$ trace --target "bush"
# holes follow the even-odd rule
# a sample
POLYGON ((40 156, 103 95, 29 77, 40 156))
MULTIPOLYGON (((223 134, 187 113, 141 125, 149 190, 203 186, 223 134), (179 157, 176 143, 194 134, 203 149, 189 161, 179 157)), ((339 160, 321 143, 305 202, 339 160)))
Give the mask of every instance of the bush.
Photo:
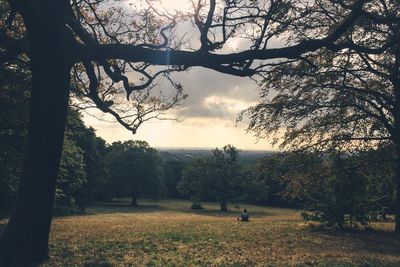
POLYGON ((190 208, 194 210, 202 210, 203 208, 200 202, 193 202, 190 208))

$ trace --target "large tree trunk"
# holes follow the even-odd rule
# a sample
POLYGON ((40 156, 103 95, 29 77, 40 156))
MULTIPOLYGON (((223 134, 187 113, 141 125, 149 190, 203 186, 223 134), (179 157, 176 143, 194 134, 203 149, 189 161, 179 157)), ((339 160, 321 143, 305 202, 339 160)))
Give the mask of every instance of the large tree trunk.
POLYGON ((391 81, 394 87, 394 91, 395 101, 393 110, 394 116, 394 133, 392 136, 392 140, 394 144, 395 148, 396 156, 395 176, 396 188, 396 197, 395 220, 395 232, 400 234, 400 47, 398 44, 396 48, 395 59, 395 66, 393 67, 393 71, 391 81))
POLYGON ((30 47, 30 53, 32 77, 32 84, 29 117, 28 142, 25 160, 21 177, 16 206, 8 224, 0 239, 0 266, 31 266, 48 258, 48 243, 53 206, 54 194, 61 155, 68 102, 70 75, 69 77, 70 67, 67 58, 67 43, 65 22, 62 16, 66 2, 48 0, 40 2, 34 1, 20 1, 17 7, 23 17, 27 28, 30 47))
POLYGON ((226 189, 227 191, 227 183, 226 172, 227 167, 226 169, 225 167, 222 179, 222 185, 220 207, 220 211, 224 212, 227 211, 227 194, 226 189))
POLYGON ((226 201, 222 201, 220 204, 220 211, 225 211, 223 212, 227 211, 227 202, 226 201))
POLYGON ((396 161, 395 172, 396 192, 396 201, 395 220, 395 231, 396 233, 400 233, 400 192, 399 188, 400 184, 400 143, 396 143, 395 145, 396 153, 396 161))
POLYGON ((132 197, 131 204, 132 207, 137 207, 138 205, 136 195, 136 193, 132 193, 132 197))
POLYGON ((396 154, 396 166, 395 170, 396 192, 396 200, 395 223, 395 229, 396 233, 400 234, 400 45, 397 45, 395 52, 395 65, 393 68, 393 72, 391 76, 391 81, 394 87, 395 102, 394 107, 394 119, 395 131, 394 136, 391 137, 394 142, 396 154))

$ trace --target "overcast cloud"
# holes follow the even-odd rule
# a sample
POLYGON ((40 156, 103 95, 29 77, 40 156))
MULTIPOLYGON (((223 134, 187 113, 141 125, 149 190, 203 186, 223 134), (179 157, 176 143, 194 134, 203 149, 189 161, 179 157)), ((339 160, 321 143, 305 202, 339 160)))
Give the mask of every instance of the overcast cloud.
POLYGON ((175 113, 180 117, 187 118, 193 117, 200 118, 218 118, 220 119, 234 121, 238 113, 243 109, 255 103, 258 98, 258 93, 255 82, 249 78, 237 77, 221 74, 211 70, 196 68, 187 73, 174 74, 174 78, 182 84, 185 92, 189 95, 186 105, 175 113))

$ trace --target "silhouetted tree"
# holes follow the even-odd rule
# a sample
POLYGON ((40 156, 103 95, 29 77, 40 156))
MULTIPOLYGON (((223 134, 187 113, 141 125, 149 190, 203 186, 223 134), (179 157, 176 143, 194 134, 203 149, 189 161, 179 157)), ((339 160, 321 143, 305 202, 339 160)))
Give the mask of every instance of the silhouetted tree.
POLYGON ((227 206, 228 202, 234 199, 238 199, 243 192, 241 192, 242 186, 241 182, 242 174, 241 169, 238 163, 238 158, 239 150, 231 145, 225 145, 222 150, 217 148, 212 150, 213 156, 209 158, 202 158, 193 160, 190 164, 187 165, 183 171, 182 179, 178 184, 178 190, 183 194, 190 196, 195 203, 205 200, 216 200, 220 202, 220 207, 221 211, 227 211, 227 206))
POLYGON ((106 156, 106 160, 110 176, 107 185, 106 189, 111 197, 124 197, 128 196, 132 197, 131 206, 137 206, 137 199, 143 196, 159 198, 163 190, 163 172, 161 159, 155 149, 150 147, 146 141, 127 141, 125 142, 115 142, 109 147, 110 151, 106 156))
POLYGON ((260 159, 253 165, 246 168, 243 182, 243 186, 247 195, 245 197, 246 200, 270 205, 289 205, 281 195, 281 191, 285 189, 285 183, 282 177, 287 171, 289 167, 285 162, 285 156, 280 153, 274 153, 260 159))
POLYGON ((29 92, 27 89, 29 85, 30 76, 25 67, 18 65, 14 67, 9 66, 0 62, 0 104, 2 112, 0 114, 0 205, 0 215, 8 213, 15 202, 15 197, 19 181, 18 177, 21 173, 23 156, 25 151, 27 131, 26 127, 28 123, 28 110, 29 92))
POLYGON ((85 176, 85 182, 78 189, 75 193, 74 196, 76 206, 81 209, 99 199, 101 193, 105 183, 108 178, 108 173, 105 162, 106 148, 105 140, 96 136, 94 129, 86 127, 83 122, 81 116, 77 111, 70 109, 67 120, 66 133, 69 137, 82 151, 85 176))
POLYGON ((72 141, 68 131, 66 133, 64 140, 62 156, 58 176, 55 193, 55 212, 62 214, 68 213, 72 211, 76 208, 76 199, 75 197, 77 192, 83 185, 87 183, 86 176, 85 168, 86 166, 84 162, 83 151, 77 144, 72 141))
POLYGON ((187 164, 183 170, 181 180, 178 182, 177 187, 178 191, 182 194, 190 197, 193 203, 194 208, 200 201, 209 200, 213 195, 212 178, 212 172, 211 165, 213 164, 211 158, 200 158, 192 160, 189 164, 187 164))
POLYGON ((284 159, 285 163, 289 168, 279 178, 287 184, 282 194, 297 204, 297 207, 305 210, 302 214, 305 220, 314 220, 343 228, 347 226, 352 227, 357 223, 366 225, 371 218, 376 219, 378 214, 384 216, 393 201, 394 189, 389 187, 393 184, 393 175, 388 176, 384 168, 390 167, 391 162, 385 162, 388 157, 380 153, 383 151, 370 151, 361 153, 348 154, 336 152, 329 153, 301 153, 287 154, 284 159), (379 158, 386 160, 382 161, 375 161, 379 158), (385 166, 377 166, 381 164, 385 166))
POLYGON ((164 163, 164 168, 163 166, 165 177, 165 186, 167 191, 166 193, 166 197, 171 198, 182 198, 182 196, 177 189, 178 182, 182 179, 182 175, 183 169, 184 169, 186 164, 184 162, 176 160, 177 161, 168 161, 164 163))
POLYGON ((213 159, 211 163, 212 176, 212 187, 219 202, 221 211, 227 211, 227 203, 240 193, 240 186, 241 172, 240 167, 238 164, 238 160, 239 150, 231 145, 225 145, 222 150, 217 148, 213 150, 213 159))
MULTIPOLYGON (((325 48, 292 60, 282 60, 269 70, 261 90, 262 102, 247 111, 251 119, 249 130, 253 131, 260 137, 276 136, 276 141, 282 140, 282 129, 286 129, 283 138, 282 147, 291 150, 320 150, 327 151, 333 149, 345 151, 374 148, 380 145, 393 145, 397 159, 396 170, 396 185, 400 186, 400 50, 399 40, 400 6, 399 1, 369 1, 355 25, 342 36, 343 40, 349 46, 336 49, 325 48)), ((291 31, 292 40, 303 40, 305 36, 323 32, 329 32, 327 25, 336 24, 341 14, 340 7, 347 7, 346 3, 342 1, 335 2, 321 1, 314 11, 310 10, 313 16, 305 17, 304 24, 291 31)), ((396 232, 400 232, 400 190, 398 190, 396 218, 396 232)))

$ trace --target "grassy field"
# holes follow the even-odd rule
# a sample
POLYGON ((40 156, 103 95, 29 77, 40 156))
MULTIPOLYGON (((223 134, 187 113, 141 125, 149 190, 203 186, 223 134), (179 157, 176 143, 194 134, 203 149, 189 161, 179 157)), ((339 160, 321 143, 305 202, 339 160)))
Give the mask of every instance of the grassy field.
POLYGON ((139 202, 140 208, 130 208, 127 201, 108 203, 90 208, 87 215, 54 218, 50 240, 51 259, 41 266, 400 266, 400 238, 392 233, 393 224, 389 223, 374 224, 375 231, 344 233, 335 231, 317 230, 305 225, 297 213, 292 210, 245 205, 240 208, 247 208, 253 217, 250 223, 241 223, 236 221, 239 210, 223 213, 218 212, 218 204, 205 203, 203 211, 193 211, 189 209, 190 203, 185 201, 139 202))

